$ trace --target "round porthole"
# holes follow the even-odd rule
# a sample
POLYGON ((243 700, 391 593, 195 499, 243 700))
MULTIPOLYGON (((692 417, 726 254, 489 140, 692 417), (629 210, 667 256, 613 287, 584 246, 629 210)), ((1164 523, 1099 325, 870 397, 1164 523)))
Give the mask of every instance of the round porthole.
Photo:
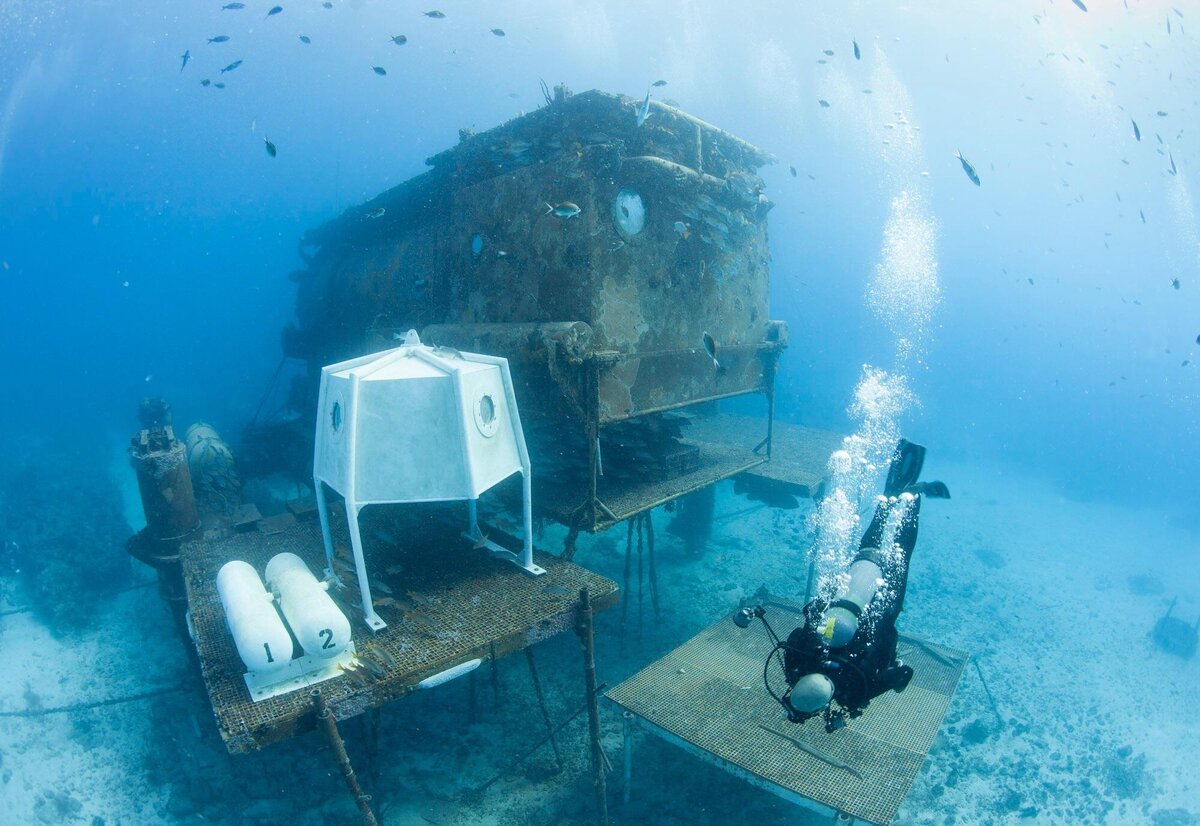
POLYGON ((478 430, 486 437, 492 437, 499 427, 498 412, 495 402, 491 395, 485 393, 479 396, 474 407, 474 417, 478 430))
POLYGON ((332 406, 330 413, 330 422, 332 429, 335 433, 339 432, 343 421, 343 412, 340 400, 336 400, 332 406))

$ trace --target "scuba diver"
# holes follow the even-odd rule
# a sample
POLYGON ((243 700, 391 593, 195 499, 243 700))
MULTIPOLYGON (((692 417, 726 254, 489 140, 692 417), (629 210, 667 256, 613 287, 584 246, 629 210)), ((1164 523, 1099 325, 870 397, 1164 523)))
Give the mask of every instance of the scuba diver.
POLYGON ((845 726, 845 719, 859 717, 872 699, 889 691, 903 692, 914 674, 912 668, 896 658, 898 635, 894 624, 903 607, 910 559, 915 546, 922 498, 949 498, 949 491, 942 482, 917 482, 925 456, 925 447, 901 439, 891 463, 883 495, 879 497, 872 520, 833 600, 817 595, 803 607, 804 623, 791 632, 786 641, 781 641, 766 620, 764 606, 745 607, 733 616, 738 627, 747 628, 753 618, 760 618, 775 644, 764 667, 764 681, 771 696, 783 706, 791 722, 800 723, 821 715, 829 732, 845 726), (769 675, 772 661, 780 662, 788 688, 779 695, 772 688, 769 675), (895 538, 889 547, 884 547, 893 531, 895 538))

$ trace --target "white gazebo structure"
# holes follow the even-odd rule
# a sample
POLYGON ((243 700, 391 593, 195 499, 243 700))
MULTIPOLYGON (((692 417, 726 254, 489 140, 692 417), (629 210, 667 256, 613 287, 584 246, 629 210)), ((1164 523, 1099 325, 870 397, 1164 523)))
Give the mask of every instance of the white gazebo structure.
POLYGON ((507 359, 422 345, 415 331, 410 331, 398 348, 323 367, 320 387, 314 457, 314 484, 329 574, 336 578, 325 488, 329 486, 344 497, 362 606, 368 625, 376 631, 387 626, 373 608, 359 525, 361 508, 371 504, 435 502, 465 500, 469 503, 469 525, 465 535, 479 546, 537 576, 545 571, 533 563, 530 465, 507 359), (520 554, 505 549, 481 535, 476 518, 478 496, 518 471, 522 475, 524 540, 520 554))

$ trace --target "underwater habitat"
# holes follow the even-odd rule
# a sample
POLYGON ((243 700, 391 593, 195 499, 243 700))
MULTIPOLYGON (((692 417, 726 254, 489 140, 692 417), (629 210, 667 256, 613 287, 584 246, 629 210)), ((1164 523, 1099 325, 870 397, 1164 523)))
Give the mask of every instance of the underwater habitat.
POLYGON ((0 363, 11 380, 0 397, 0 825, 670 826, 1091 824, 1200 826, 1200 656, 1200 166, 1200 4, 1189 0, 1012 0, 1003 3, 660 0, 244 0, 0 0, 0 363))

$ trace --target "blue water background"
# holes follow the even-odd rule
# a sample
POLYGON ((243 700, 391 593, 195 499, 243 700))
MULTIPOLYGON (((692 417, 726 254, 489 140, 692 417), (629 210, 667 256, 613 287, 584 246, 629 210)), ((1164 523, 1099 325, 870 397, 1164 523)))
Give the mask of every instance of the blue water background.
POLYGON ((1200 521, 1194 500, 1200 468, 1200 245, 1194 207, 1200 6, 1095 2, 1086 15, 1066 0, 994 4, 776 3, 440 2, 444 21, 421 16, 426 7, 406 2, 285 2, 283 14, 264 19, 269 2, 223 12, 220 2, 0 2, 0 358, 8 378, 0 395, 0 428, 12 436, 119 442, 135 428, 136 400, 147 393, 169 397, 181 423, 203 418, 234 434, 251 417, 280 357, 279 329, 292 317, 297 240, 305 230, 424 170, 424 158, 456 143, 460 127, 484 130, 541 103, 538 80, 641 96, 655 78, 670 82, 654 93, 771 151, 779 161, 763 171, 771 200, 772 316, 788 320, 793 338, 780 376, 780 417, 845 432, 847 406, 863 364, 895 367, 896 341, 864 300, 877 263, 891 200, 914 188, 936 228, 941 300, 907 370, 919 404, 905 411, 902 428, 942 457, 999 465, 1053 480, 1064 496, 1159 502, 1178 520, 1200 521), (907 173, 887 158, 881 124, 899 110, 922 130, 907 173), (975 188, 952 155, 958 149, 977 166, 983 185, 975 188), (274 160, 264 152, 264 136, 279 146, 274 160), (224 90, 199 85, 204 77, 228 83, 224 90), (245 64, 222 76, 217 70, 238 58, 245 64))

